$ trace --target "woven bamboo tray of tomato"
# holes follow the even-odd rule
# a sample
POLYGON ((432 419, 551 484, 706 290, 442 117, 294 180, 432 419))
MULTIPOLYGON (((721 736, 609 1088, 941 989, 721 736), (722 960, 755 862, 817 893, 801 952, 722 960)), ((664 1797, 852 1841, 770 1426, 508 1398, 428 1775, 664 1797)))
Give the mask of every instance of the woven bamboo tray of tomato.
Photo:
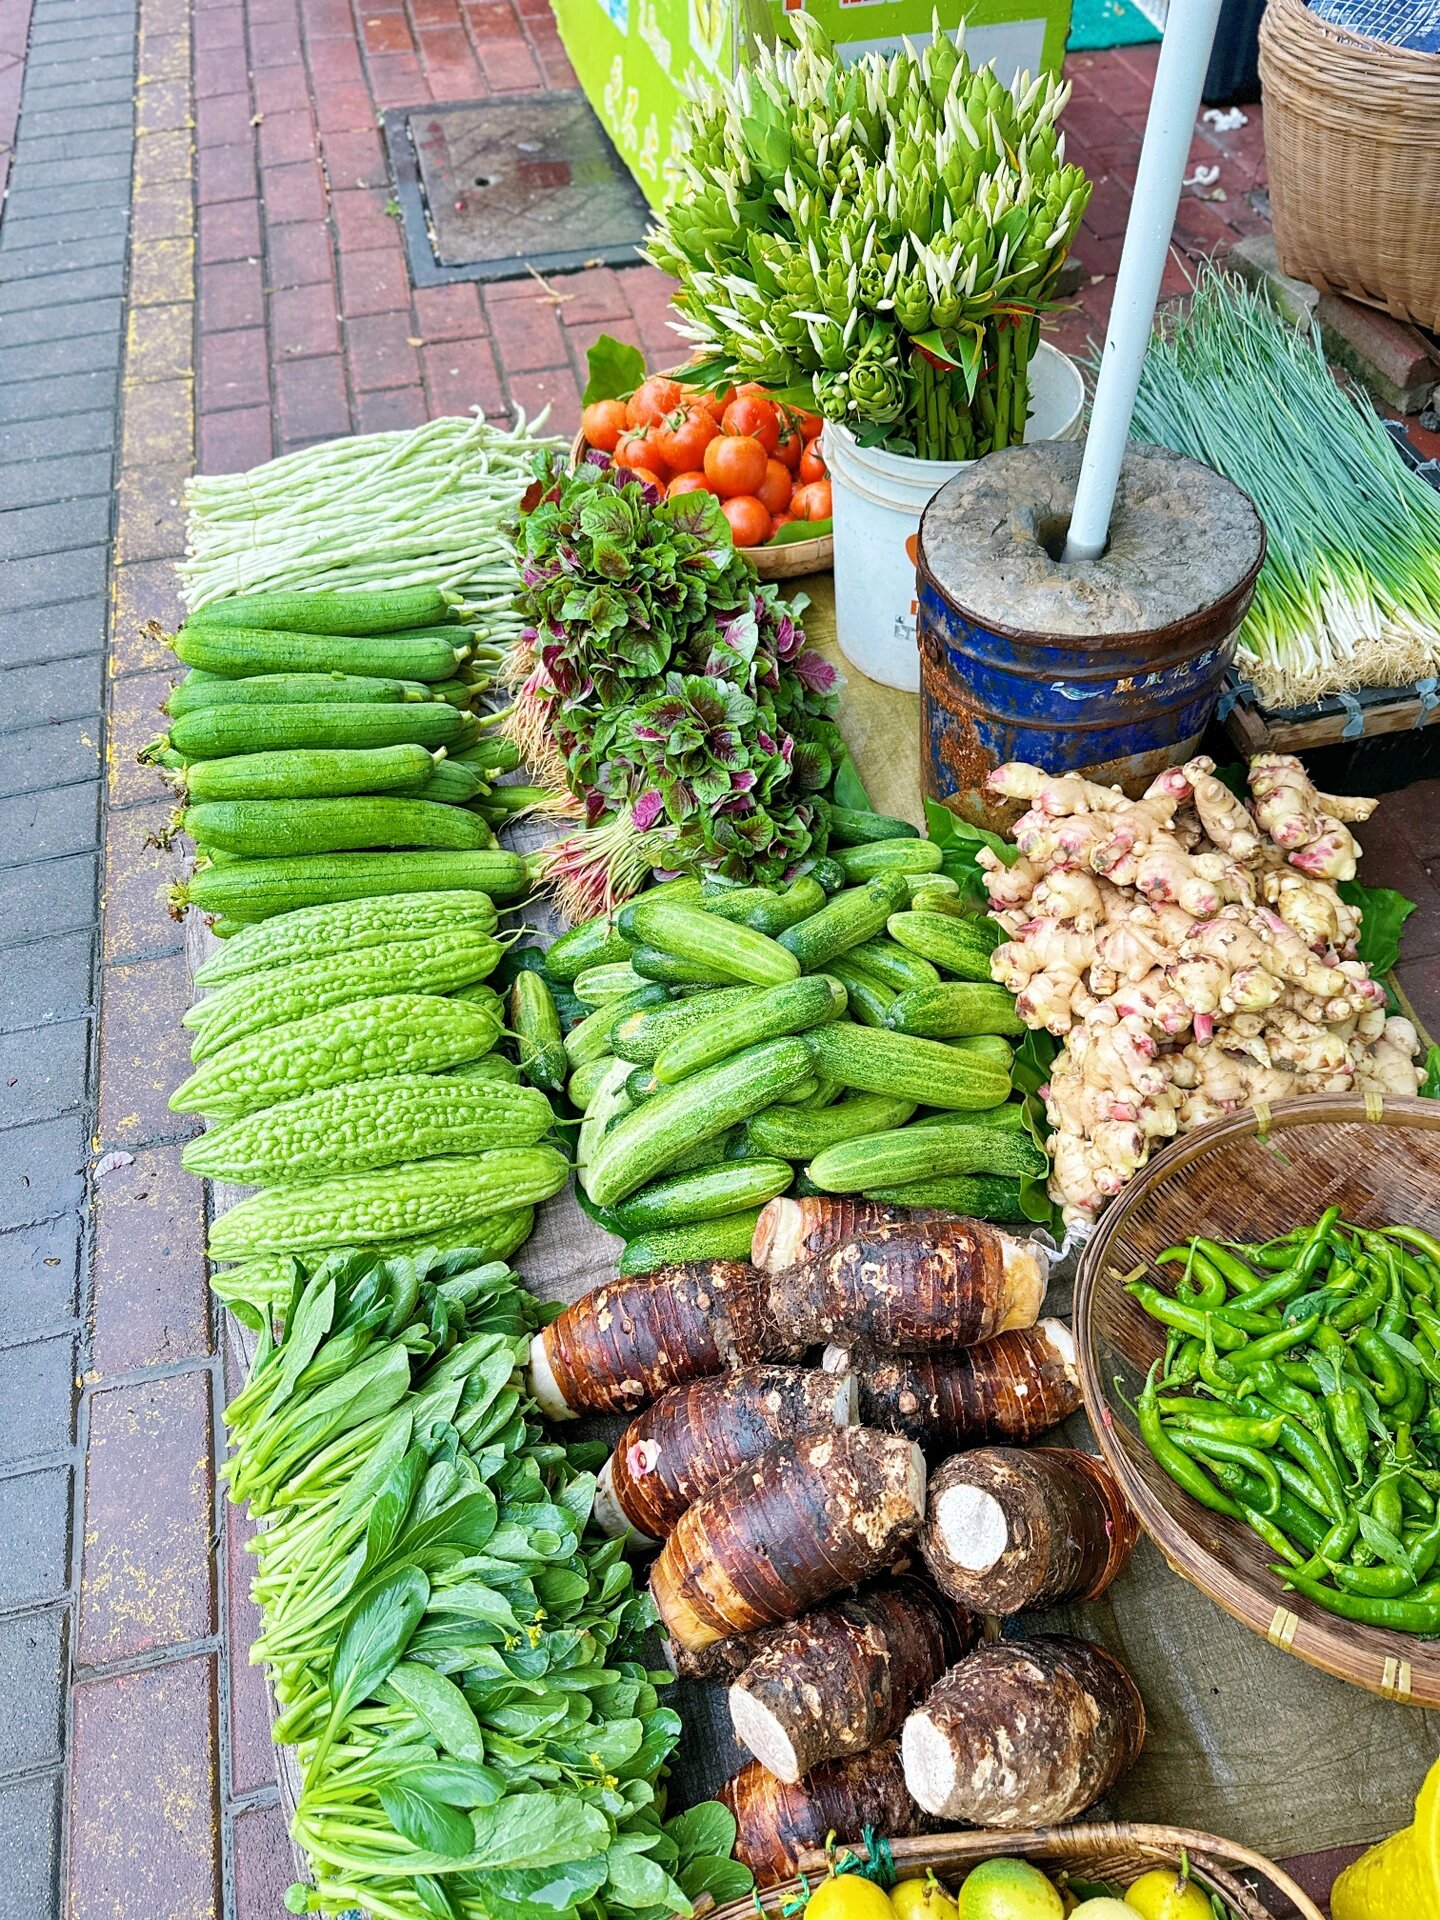
POLYGON ((571 456, 577 464, 591 453, 603 453, 669 495, 706 490, 719 499, 737 545, 756 566, 761 578, 782 578, 829 568, 833 557, 830 478, 820 451, 821 417, 773 400, 755 383, 712 393, 687 385, 675 374, 649 374, 625 397, 592 399, 585 407, 571 456))

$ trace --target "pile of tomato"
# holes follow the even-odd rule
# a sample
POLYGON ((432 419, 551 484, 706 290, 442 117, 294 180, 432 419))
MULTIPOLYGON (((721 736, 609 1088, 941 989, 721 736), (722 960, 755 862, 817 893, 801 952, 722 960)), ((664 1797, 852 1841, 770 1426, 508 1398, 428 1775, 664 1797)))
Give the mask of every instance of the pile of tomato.
POLYGON ((706 490, 719 499, 738 547, 762 546, 791 521, 828 522, 832 511, 830 479, 820 449, 821 417, 771 400, 762 388, 750 383, 714 395, 684 385, 672 377, 651 375, 628 400, 610 399, 593 402, 583 410, 581 425, 586 442, 659 488, 662 495, 706 490))

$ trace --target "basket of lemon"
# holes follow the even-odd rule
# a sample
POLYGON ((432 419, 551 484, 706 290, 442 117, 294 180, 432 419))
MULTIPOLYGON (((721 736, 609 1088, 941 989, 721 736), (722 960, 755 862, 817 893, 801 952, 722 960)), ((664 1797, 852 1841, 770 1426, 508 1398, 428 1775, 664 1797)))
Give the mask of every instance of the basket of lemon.
MULTIPOLYGON (((767 1920, 955 1920, 1273 1920, 1279 1913, 1324 1920, 1314 1902, 1277 1866, 1255 1851, 1205 1833, 1160 1825, 1094 1823, 1023 1833, 953 1832, 811 1854, 802 1859, 800 1876, 761 1895, 767 1920)), ((756 1920, 756 1896, 722 1907, 713 1920, 756 1920)))

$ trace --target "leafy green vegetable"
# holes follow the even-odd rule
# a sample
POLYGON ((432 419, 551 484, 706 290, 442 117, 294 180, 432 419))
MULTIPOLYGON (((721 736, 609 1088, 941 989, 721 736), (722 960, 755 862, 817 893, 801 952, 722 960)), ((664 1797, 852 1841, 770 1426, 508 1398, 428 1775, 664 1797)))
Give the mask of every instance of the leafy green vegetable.
POLYGON ((943 849, 942 872, 958 884, 963 895, 974 904, 989 904, 977 855, 982 848, 987 848, 1009 867, 1020 858, 1019 850, 999 835, 965 821, 945 806, 928 798, 924 802, 927 837, 943 849))
POLYGON ((1440 1045, 1431 1045, 1425 1057, 1425 1078, 1419 1089, 1420 1097, 1440 1100, 1440 1045))
POLYGON ((1337 889, 1342 899, 1360 911, 1361 924, 1356 956, 1367 963, 1373 976, 1378 977, 1392 970, 1398 961, 1403 925, 1417 904, 1394 889, 1368 887, 1354 880, 1337 882, 1337 889))
POLYGON ((791 521, 776 530, 767 544, 774 546, 797 544, 802 541, 829 536, 833 530, 833 520, 829 517, 818 521, 791 521))
POLYGON ((581 404, 587 406, 599 400, 629 397, 646 378, 645 356, 639 348, 617 340, 606 333, 601 333, 587 351, 588 377, 581 404))
MULTIPOLYGON (((1012 1069, 1012 1083, 1021 1094, 1025 1128, 1037 1147, 1048 1155, 1049 1127, 1039 1089, 1048 1081, 1050 1068, 1059 1050, 1060 1042, 1046 1031, 1030 1030, 1016 1047, 1012 1069)), ((1046 1178, 1034 1175, 1022 1175, 1020 1181, 1020 1207, 1026 1218, 1036 1224, 1047 1226, 1057 1237, 1063 1236, 1063 1222, 1060 1208, 1050 1199, 1046 1178)))

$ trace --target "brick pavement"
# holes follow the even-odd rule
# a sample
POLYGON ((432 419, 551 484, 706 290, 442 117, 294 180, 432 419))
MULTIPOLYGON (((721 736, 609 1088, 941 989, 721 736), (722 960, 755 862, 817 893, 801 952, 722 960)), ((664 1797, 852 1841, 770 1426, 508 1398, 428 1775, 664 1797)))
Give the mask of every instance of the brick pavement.
MULTIPOLYGON (((144 622, 174 623, 179 484, 192 466, 229 471, 332 434, 395 427, 477 404, 496 417, 551 402, 558 429, 576 424, 585 344, 602 327, 638 342, 657 364, 675 358, 665 278, 643 266, 489 287, 410 289, 375 120, 382 109, 572 84, 543 0, 56 0, 0 1, 0 300, 0 725, 9 735, 0 792, 0 942, 12 949, 0 985, 0 1699, 18 1703, 0 1721, 0 1920, 43 1920, 63 1908, 78 1920, 274 1916, 293 1868, 278 1799, 263 1684, 245 1659, 253 1628, 243 1524, 215 1498, 214 1453, 227 1381, 203 1284, 201 1195, 178 1171, 179 1125, 164 1102, 181 1069, 179 1014, 188 995, 180 939, 155 898, 182 858, 153 844, 171 809, 133 757, 158 726, 169 657, 144 622)), ((1067 137, 1098 186, 1077 250, 1085 272, 1078 298, 1049 324, 1057 343, 1073 352, 1103 330, 1155 54, 1148 48, 1075 57, 1067 137)), ((1265 225, 1263 157, 1256 114, 1233 135, 1197 131, 1194 159, 1221 172, 1181 207, 1181 245, 1199 252, 1265 225)), ((1434 796, 1416 791, 1388 813, 1398 832, 1372 836, 1370 872, 1420 896, 1409 985, 1429 993, 1440 927, 1427 827, 1434 796)))

